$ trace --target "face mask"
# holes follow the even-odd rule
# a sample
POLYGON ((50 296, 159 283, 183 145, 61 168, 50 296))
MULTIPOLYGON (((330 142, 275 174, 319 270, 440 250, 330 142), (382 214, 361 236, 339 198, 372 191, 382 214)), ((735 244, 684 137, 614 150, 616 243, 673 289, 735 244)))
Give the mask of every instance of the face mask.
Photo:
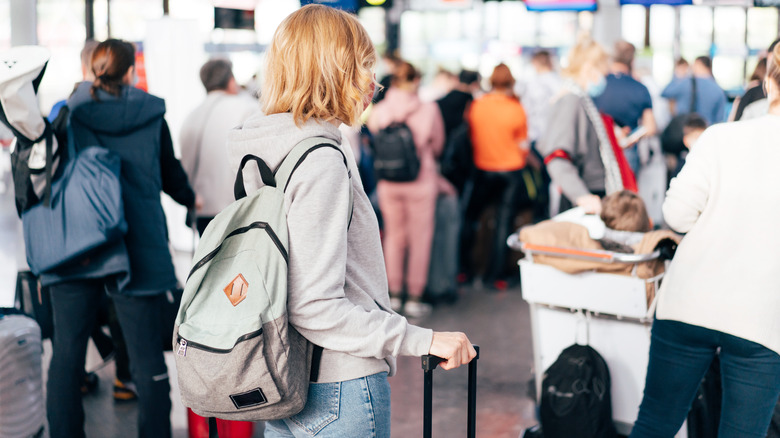
POLYGON ((587 91, 590 96, 595 98, 601 95, 605 91, 607 84, 605 76, 601 76, 599 80, 594 84, 589 84, 587 91))

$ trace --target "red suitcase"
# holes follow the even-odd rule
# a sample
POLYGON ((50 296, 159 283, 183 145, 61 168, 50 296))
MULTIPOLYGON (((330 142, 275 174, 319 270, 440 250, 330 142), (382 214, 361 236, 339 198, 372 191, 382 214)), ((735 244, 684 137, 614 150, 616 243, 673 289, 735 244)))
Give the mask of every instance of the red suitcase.
MULTIPOLYGON (((251 438, 254 431, 254 422, 234 421, 216 419, 216 425, 219 438, 251 438)), ((193 412, 188 407, 188 420, 189 438, 209 438, 209 419, 198 415, 193 412)))

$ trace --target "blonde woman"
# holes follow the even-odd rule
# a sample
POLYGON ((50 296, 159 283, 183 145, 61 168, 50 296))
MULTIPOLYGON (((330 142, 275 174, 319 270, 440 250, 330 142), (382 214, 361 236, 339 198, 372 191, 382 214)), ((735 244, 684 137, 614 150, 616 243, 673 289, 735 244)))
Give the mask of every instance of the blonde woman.
MULTIPOLYGON (((310 383, 307 403, 302 412, 289 418, 266 423, 265 437, 390 437, 390 391, 387 377, 395 372, 397 355, 418 356, 429 353, 446 358, 445 370, 471 361, 475 354, 465 334, 437 332, 411 325, 404 318, 391 310, 377 221, 370 202, 362 188, 351 148, 316 148, 296 170, 285 192, 289 241, 288 312, 290 325, 312 343, 323 348, 317 383, 310 383), (349 211, 350 190, 354 195, 353 209, 349 211), (345 155, 352 178, 345 168, 345 155)), ((298 142, 311 137, 324 137, 341 143, 340 123, 357 126, 360 115, 369 104, 375 86, 373 70, 377 55, 366 32, 355 17, 335 9, 319 5, 309 5, 288 16, 278 28, 268 50, 266 76, 262 91, 262 113, 252 116, 229 135, 228 145, 234 169, 245 154, 255 154, 275 169, 298 142)), ((263 185, 259 175, 252 181, 245 181, 249 187, 263 185)))
POLYGON ((568 65, 562 72, 565 79, 562 92, 549 112, 555 116, 550 118, 546 130, 539 140, 538 149, 545 160, 550 177, 562 190, 561 212, 573 206, 583 207, 587 212, 598 214, 601 208, 600 197, 623 189, 623 179, 608 130, 611 126, 598 111, 592 99, 602 94, 605 88, 609 57, 603 47, 591 39, 583 37, 568 55, 568 65))
POLYGON ((777 137, 780 115, 780 46, 776 46, 768 65, 768 73, 764 83, 770 105, 769 114, 756 119, 712 126, 701 135, 678 176, 672 180, 663 208, 665 222, 674 230, 686 234, 678 248, 661 286, 652 334, 644 396, 631 438, 672 438, 681 426, 688 412, 702 378, 715 356, 719 356, 723 391, 718 438, 762 438, 766 436, 780 390, 780 259, 777 255, 780 239, 776 219, 780 213, 780 174, 777 169, 780 153, 777 137))

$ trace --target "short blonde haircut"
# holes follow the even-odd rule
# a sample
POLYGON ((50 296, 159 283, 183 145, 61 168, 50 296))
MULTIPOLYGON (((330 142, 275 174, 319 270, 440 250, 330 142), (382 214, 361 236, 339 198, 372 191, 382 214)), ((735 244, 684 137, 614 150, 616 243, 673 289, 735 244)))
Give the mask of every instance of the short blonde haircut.
POLYGON ((605 68, 608 66, 609 55, 601 45, 589 37, 581 37, 569 54, 567 67, 562 70, 562 73, 570 78, 576 78, 586 66, 590 65, 598 67, 601 66, 605 68))
POLYGON ((262 106, 266 115, 290 112, 299 127, 311 118, 329 121, 337 120, 351 126, 357 124, 374 84, 373 69, 376 62, 376 52, 366 31, 355 17, 343 11, 320 5, 307 5, 287 17, 280 25, 276 31, 267 53, 267 67, 261 95, 262 106))

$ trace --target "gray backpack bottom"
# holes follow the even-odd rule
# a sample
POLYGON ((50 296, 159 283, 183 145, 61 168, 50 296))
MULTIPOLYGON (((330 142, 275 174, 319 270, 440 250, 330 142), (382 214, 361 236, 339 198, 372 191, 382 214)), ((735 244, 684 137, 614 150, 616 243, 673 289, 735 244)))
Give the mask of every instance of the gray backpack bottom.
POLYGON ((306 403, 312 359, 313 346, 286 322, 286 314, 278 319, 264 324, 256 336, 247 336, 230 350, 218 350, 205 348, 189 343, 183 346, 176 326, 174 341, 178 345, 177 360, 178 380, 183 393, 182 400, 184 405, 189 407, 198 415, 229 420, 255 421, 259 418, 270 420, 286 418, 293 412, 300 412, 306 403), (288 340, 289 346, 289 357, 285 353, 285 349, 278 339, 288 340), (306 387, 284 386, 283 382, 293 382, 306 387), (242 388, 240 392, 229 392, 229 388, 242 388), (305 377, 297 379, 294 375, 305 377))

